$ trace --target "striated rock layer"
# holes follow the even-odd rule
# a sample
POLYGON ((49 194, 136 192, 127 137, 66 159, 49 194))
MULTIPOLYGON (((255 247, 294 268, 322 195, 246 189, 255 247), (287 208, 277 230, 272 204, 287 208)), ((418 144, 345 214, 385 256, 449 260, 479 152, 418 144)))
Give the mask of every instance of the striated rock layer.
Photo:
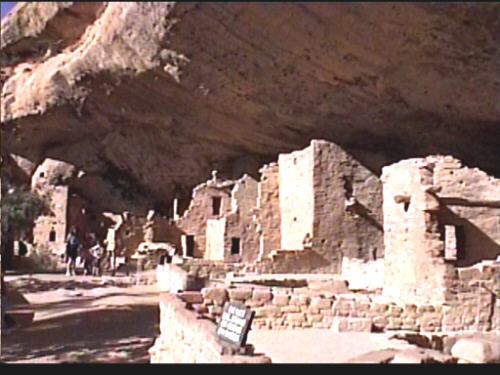
POLYGON ((499 178, 500 174, 500 5, 492 3, 474 4, 266 3, 131 3, 62 3, 22 3, 1 22, 1 118, 2 155, 12 154, 39 165, 46 157, 69 162, 85 174, 71 186, 101 209, 141 211, 151 207, 167 210, 174 195, 188 200, 191 188, 208 178, 212 169, 218 169, 223 177, 238 178, 243 172, 256 173, 262 164, 276 159, 278 153, 305 147, 313 137, 334 141, 354 154, 365 165, 379 175, 382 166, 404 158, 448 153, 499 178))

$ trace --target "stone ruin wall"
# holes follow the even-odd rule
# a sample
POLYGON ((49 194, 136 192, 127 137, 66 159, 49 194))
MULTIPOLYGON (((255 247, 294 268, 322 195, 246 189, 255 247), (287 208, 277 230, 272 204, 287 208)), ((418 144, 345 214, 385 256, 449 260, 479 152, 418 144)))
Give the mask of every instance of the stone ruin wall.
POLYGON ((430 234, 427 228, 433 225, 437 226, 430 213, 417 209, 418 205, 416 199, 423 194, 418 184, 425 183, 432 186, 432 177, 427 169, 423 167, 414 168, 410 162, 397 164, 384 168, 383 173, 384 193, 384 230, 385 252, 384 287, 384 294, 407 301, 428 302, 432 300, 444 302, 444 275, 453 270, 452 265, 446 264, 440 256, 442 245, 437 237, 430 234), (395 197, 401 197, 397 202, 395 197))
POLYGON ((331 263, 337 265, 337 269, 331 269, 340 274, 340 268, 343 257, 369 260, 383 255, 382 206, 382 187, 379 178, 359 163, 338 146, 330 142, 322 141, 312 141, 311 146, 315 161, 313 174, 314 184, 314 226, 313 249, 323 256, 331 263), (348 199, 355 200, 356 204, 348 209, 347 203, 348 199))
POLYGON ((372 260, 383 255, 381 228, 381 185, 377 177, 356 162, 339 147, 329 142, 313 140, 308 148, 287 154, 280 154, 278 163, 272 163, 261 168, 261 178, 259 182, 245 174, 240 180, 219 182, 211 180, 195 188, 190 206, 183 216, 175 221, 180 233, 196 236, 193 257, 210 259, 215 261, 244 262, 264 272, 340 272, 342 256, 372 260), (220 215, 212 214, 212 199, 215 195, 222 198, 220 215), (357 210, 347 211, 345 201, 354 196, 357 200, 357 210), (232 238, 239 238, 241 254, 231 254, 232 238), (296 266, 300 260, 302 267, 296 266))
POLYGON ((457 260, 456 266, 460 267, 472 265, 484 259, 495 259, 500 253, 500 179, 496 179, 475 168, 462 167, 459 160, 447 156, 438 160, 433 171, 434 185, 439 186, 441 190, 437 194, 444 207, 438 214, 440 224, 452 224, 463 228, 465 240, 463 247, 464 251, 461 258, 457 260))
POLYGON ((240 262, 249 263, 253 262, 257 259, 259 252, 259 235, 257 229, 257 219, 255 209, 258 193, 258 182, 249 176, 245 174, 241 179, 237 180, 232 191, 233 212, 226 216, 226 225, 225 234, 223 242, 224 254, 224 260, 231 262, 240 262), (239 254, 231 254, 232 242, 232 238, 239 238, 240 246, 239 254))
POLYGON ((280 201, 282 250, 303 250, 306 234, 311 237, 310 245, 315 255, 314 267, 321 267, 320 272, 341 273, 342 257, 373 260, 384 255, 382 221, 382 186, 377 176, 357 162, 339 147, 330 142, 313 140, 308 148, 288 154, 282 154, 279 158, 279 169, 280 177, 279 197, 280 201), (348 207, 347 201, 356 201, 352 207, 348 207))
POLYGON ((246 345, 241 352, 222 345, 218 340, 216 334, 216 326, 212 321, 205 319, 200 319, 200 315, 195 311, 188 309, 187 304, 193 302, 193 300, 166 293, 160 296, 160 335, 155 341, 154 345, 149 351, 152 363, 271 363, 270 359, 262 354, 254 354, 251 345, 246 345))
POLYGON ((281 216, 280 207, 279 184, 279 167, 277 163, 272 163, 261 168, 261 178, 258 187, 258 195, 257 206, 259 230, 260 234, 259 245, 259 251, 258 260, 264 259, 269 255, 271 251, 281 248, 281 216))
POLYGON ((430 157, 423 159, 409 159, 390 166, 383 169, 384 196, 384 212, 385 270, 384 294, 403 301, 426 303, 440 303, 456 300, 455 286, 457 279, 456 267, 474 264, 483 259, 495 259, 500 253, 500 183, 477 169, 462 168, 459 161, 450 157, 430 157), (454 253, 458 253, 458 259, 448 259, 446 244, 442 231, 443 225, 457 225, 464 229, 465 242, 456 241, 454 253))
POLYGON ((495 261, 484 261, 474 266, 458 269, 455 287, 457 298, 454 302, 440 303, 404 303, 377 293, 355 292, 348 289, 344 280, 336 279, 311 283, 304 287, 268 287, 260 285, 228 286, 221 284, 206 286, 199 291, 181 292, 192 296, 194 309, 205 314, 212 319, 220 317, 224 303, 230 301, 240 301, 255 312, 252 327, 263 329, 330 328, 340 331, 372 331, 403 330, 417 332, 434 332, 439 333, 465 331, 500 331, 500 300, 497 295, 500 288, 500 263, 495 261))
POLYGON ((305 149, 286 154, 280 154, 278 162, 279 166, 279 194, 281 218, 281 250, 300 250, 304 249, 304 239, 306 235, 313 236, 314 208, 313 171, 314 159, 310 148, 305 149))
POLYGON ((195 240, 193 252, 193 257, 202 258, 205 256, 206 244, 206 235, 207 221, 210 219, 217 219, 222 216, 231 212, 232 207, 231 194, 231 190, 232 186, 220 187, 212 181, 200 185, 194 189, 192 199, 188 208, 180 218, 176 220, 176 224, 180 230, 186 235, 195 235, 195 240), (220 215, 213 215, 212 197, 221 197, 221 202, 220 215))
POLYGON ((37 245, 47 246, 49 251, 64 252, 67 227, 68 194, 68 187, 64 186, 55 186, 46 196, 49 203, 50 214, 40 216, 35 220, 33 230, 33 242, 37 245), (55 241, 50 241, 51 231, 54 231, 55 241))

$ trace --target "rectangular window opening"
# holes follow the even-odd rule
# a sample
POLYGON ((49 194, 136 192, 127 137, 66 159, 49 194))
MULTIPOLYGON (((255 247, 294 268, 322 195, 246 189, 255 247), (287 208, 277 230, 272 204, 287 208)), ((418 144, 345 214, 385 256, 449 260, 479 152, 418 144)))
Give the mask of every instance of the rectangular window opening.
POLYGON ((221 197, 213 197, 212 202, 213 215, 218 215, 220 214, 221 204, 221 197))
POLYGON ((51 230, 49 234, 49 241, 51 242, 55 242, 56 240, 56 232, 53 230, 51 230))
POLYGON ((235 255, 240 254, 240 238, 234 238, 234 236, 231 240, 231 255, 235 255))
POLYGON ((191 257, 193 257, 194 249, 194 235, 187 235, 186 238, 186 256, 191 257))

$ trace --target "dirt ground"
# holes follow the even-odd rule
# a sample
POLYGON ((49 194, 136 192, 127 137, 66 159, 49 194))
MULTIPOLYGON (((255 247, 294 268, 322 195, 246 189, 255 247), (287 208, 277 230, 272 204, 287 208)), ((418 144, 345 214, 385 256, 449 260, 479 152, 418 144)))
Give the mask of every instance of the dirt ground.
MULTIPOLYGON (((4 278, 9 286, 22 294, 29 304, 25 306, 18 294, 7 311, 18 317, 19 327, 7 335, 2 332, 1 343, 1 362, 10 363, 149 363, 148 351, 159 331, 158 324, 158 297, 159 291, 155 285, 136 285, 137 279, 125 276, 109 277, 66 276, 59 274, 38 274, 36 275, 8 275, 4 278), (29 311, 34 311, 34 320, 29 322, 29 311)), ((145 274, 142 279, 146 279, 152 275, 145 274)))
MULTIPOLYGON (((149 350, 159 333, 159 290, 155 283, 154 270, 131 276, 119 276, 90 277, 82 276, 67 277, 63 274, 7 275, 5 280, 15 293, 11 293, 9 312, 19 320, 19 327, 7 335, 2 332, 0 361, 8 363, 149 363, 149 350)), ((406 342, 390 339, 391 334, 378 334, 358 332, 336 333, 327 329, 305 329, 301 330, 250 330, 247 342, 254 345, 256 352, 264 353, 271 358, 273 363, 343 363, 366 353, 378 353, 386 357, 386 352, 412 347, 406 342)))

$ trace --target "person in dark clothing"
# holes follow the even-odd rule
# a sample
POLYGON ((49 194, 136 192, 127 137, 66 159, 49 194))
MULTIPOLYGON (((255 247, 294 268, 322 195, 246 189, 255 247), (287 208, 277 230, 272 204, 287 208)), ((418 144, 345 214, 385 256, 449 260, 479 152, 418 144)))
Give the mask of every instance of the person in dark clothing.
POLYGON ((73 227, 68 235, 66 242, 66 259, 67 265, 66 272, 66 276, 75 275, 75 269, 76 259, 78 255, 78 251, 80 244, 78 237, 78 229, 75 227, 73 227))
POLYGON ((83 245, 81 249, 80 256, 83 260, 83 274, 86 275, 91 275, 92 273, 93 261, 93 257, 91 253, 90 252, 90 248, 96 244, 97 242, 96 236, 94 233, 90 233, 87 240, 85 245, 83 245))

